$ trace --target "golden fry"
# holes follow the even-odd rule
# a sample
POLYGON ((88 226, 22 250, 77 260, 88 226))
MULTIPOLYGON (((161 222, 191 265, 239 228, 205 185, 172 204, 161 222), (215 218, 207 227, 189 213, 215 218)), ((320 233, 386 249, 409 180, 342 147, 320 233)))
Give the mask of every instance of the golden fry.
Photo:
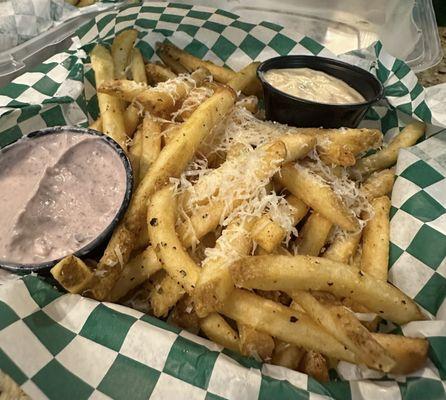
POLYGON ((298 249, 299 254, 305 255, 316 256, 318 255, 325 244, 333 224, 319 213, 314 212, 307 219, 299 234, 301 238, 298 249))
POLYGON ((129 64, 132 50, 137 37, 137 30, 130 29, 122 32, 115 36, 112 45, 111 50, 111 54, 113 59, 114 69, 114 79, 126 79, 126 69, 129 64))
POLYGON ((143 83, 147 84, 147 79, 145 67, 143 58, 140 50, 136 47, 132 49, 131 54, 130 68, 132 76, 132 79, 136 82, 143 83))
POLYGON ((150 279, 153 286, 153 290, 150 294, 150 305, 154 315, 157 317, 166 317, 169 311, 180 299, 185 293, 184 289, 163 270, 161 270, 152 277, 150 279))
POLYGON ((51 273, 56 280, 70 293, 81 293, 89 287, 94 275, 88 266, 80 259, 72 255, 71 255, 64 258, 60 261, 51 269, 51 273))
POLYGON ((140 161, 139 176, 139 180, 142 180, 147 173, 152 164, 155 162, 161 150, 161 127, 159 122, 155 121, 150 114, 146 114, 143 120, 142 133, 142 148, 140 161))
POLYGON ((304 201, 307 205, 333 223, 348 231, 355 231, 359 227, 357 219, 343 203, 330 187, 308 169, 304 167, 286 164, 276 176, 277 180, 289 190, 294 195, 304 201))
POLYGON ((319 303, 310 293, 303 291, 297 291, 292 295, 293 300, 301 306, 311 318, 312 318, 355 354, 357 358, 369 367, 386 372, 388 372, 395 366, 395 362, 384 349, 373 338, 370 333, 356 318, 353 313, 341 306, 329 306, 319 303))
POLYGON ((336 358, 351 362, 355 362, 355 356, 340 343, 322 329, 306 315, 295 310, 292 310, 282 305, 243 290, 235 289, 231 296, 226 301, 220 311, 222 314, 240 323, 252 326, 256 330, 266 333, 281 340, 307 349, 311 349, 336 358))
POLYGON ((390 242, 390 227, 389 214, 391 205, 390 200, 386 195, 372 200, 372 205, 374 213, 373 219, 369 220, 363 232, 363 239, 361 265, 362 270, 375 278, 383 281, 387 281, 388 271, 389 252, 390 242))
POLYGON ((408 125, 390 142, 388 146, 374 154, 360 159, 356 164, 353 170, 357 173, 364 175, 365 174, 369 174, 375 171, 390 167, 396 163, 399 150, 405 148, 415 145, 418 140, 423 136, 426 127, 424 123, 420 122, 415 122, 408 125))
POLYGON ((393 168, 376 172, 369 176, 365 182, 361 186, 361 188, 369 200, 382 196, 389 195, 392 191, 395 179, 395 172, 393 168))
POLYGON ((148 79, 148 83, 152 86, 156 86, 159 82, 164 82, 170 79, 175 79, 177 75, 169 69, 160 65, 152 63, 149 63, 145 65, 146 74, 148 79))
POLYGON ((336 235, 333 241, 323 254, 322 257, 338 262, 349 264, 355 254, 358 247, 359 242, 361 238, 361 232, 354 233, 348 234, 350 233, 341 232, 340 234, 336 235))
POLYGON ((246 257, 232 264, 230 268, 235 285, 249 289, 278 290, 292 293, 297 290, 306 290, 327 291, 340 298, 347 297, 360 304, 366 305, 370 310, 385 318, 398 324, 402 324, 415 320, 421 320, 425 318, 413 300, 391 284, 379 280, 348 265, 335 262, 324 258, 307 256, 289 256, 271 255, 246 257))
POLYGON ((152 247, 147 247, 145 250, 131 258, 127 264, 123 268, 122 273, 111 291, 107 297, 107 301, 116 301, 120 299, 137 286, 141 284, 151 276, 162 268, 162 266, 157 257, 156 253, 152 247))
POLYGON ((266 361, 270 360, 272 356, 275 344, 273 338, 269 335, 267 333, 261 332, 248 325, 238 323, 237 325, 239 333, 239 352, 243 355, 256 358, 260 358, 261 360, 266 361))
MULTIPOLYGON (((127 149, 127 138, 123 115, 122 106, 120 100, 111 95, 102 93, 98 93, 98 102, 102 123, 102 132, 112 138, 125 150, 127 149)), ((104 82, 112 80, 114 76, 114 70, 113 61, 110 53, 106 48, 101 45, 96 45, 90 55, 92 67, 95 73, 96 85, 99 88, 104 82)))
POLYGON ((148 217, 147 215, 149 237, 152 245, 160 259, 163 267, 172 279, 176 281, 187 293, 192 294, 194 288, 201 270, 192 259, 184 248, 175 232, 176 214, 176 200, 171 186, 166 186, 152 196, 148 210, 148 217))
POLYGON ((220 314, 214 312, 210 314, 204 318, 200 321, 200 328, 205 335, 212 341, 221 345, 231 350, 235 351, 239 351, 239 338, 238 334, 226 321, 220 314))

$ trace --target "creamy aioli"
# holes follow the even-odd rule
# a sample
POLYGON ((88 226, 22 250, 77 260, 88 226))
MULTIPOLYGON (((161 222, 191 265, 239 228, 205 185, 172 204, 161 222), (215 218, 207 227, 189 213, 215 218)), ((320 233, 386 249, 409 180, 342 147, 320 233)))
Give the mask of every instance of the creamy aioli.
POLYGON ((77 251, 87 245, 106 229, 116 215, 124 199, 126 188, 126 173, 125 168, 118 154, 100 137, 72 132, 60 132, 31 139, 25 138, 4 151, 0 151, 0 260, 6 262, 33 264, 54 260, 77 251))
POLYGON ((299 98, 319 103, 330 104, 352 104, 366 102, 363 96, 343 81, 320 71, 307 68, 289 68, 287 69, 272 69, 267 71, 264 75, 265 80, 274 87, 283 92, 299 98))

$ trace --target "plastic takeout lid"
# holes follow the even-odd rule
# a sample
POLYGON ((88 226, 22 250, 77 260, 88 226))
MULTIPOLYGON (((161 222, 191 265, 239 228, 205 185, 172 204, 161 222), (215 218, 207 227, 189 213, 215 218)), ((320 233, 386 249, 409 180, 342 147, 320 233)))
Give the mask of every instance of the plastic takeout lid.
POLYGON ((267 21, 276 23, 295 32, 311 37, 336 54, 340 54, 367 47, 379 40, 383 43, 385 49, 394 56, 404 61, 416 72, 423 71, 437 64, 442 59, 442 50, 433 8, 432 0, 310 0, 283 0, 279 2, 270 0, 175 0, 180 3, 210 6, 227 10, 243 17, 245 21, 256 22, 267 21))
POLYGON ((77 15, 72 18, 58 24, 47 31, 25 42, 10 49, 0 52, 0 87, 4 86, 20 75, 41 63, 52 56, 65 50, 71 45, 71 38, 75 32, 80 26, 104 11, 116 9, 128 4, 128 2, 124 2, 119 4, 107 3, 98 3, 83 10, 81 14, 77 15))

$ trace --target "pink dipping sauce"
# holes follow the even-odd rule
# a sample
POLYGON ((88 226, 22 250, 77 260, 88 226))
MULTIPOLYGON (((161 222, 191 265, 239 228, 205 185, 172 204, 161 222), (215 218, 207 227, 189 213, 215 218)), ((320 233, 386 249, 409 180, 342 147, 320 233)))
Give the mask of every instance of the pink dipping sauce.
POLYGON ((126 190, 126 170, 118 153, 102 139, 96 136, 67 131, 19 141, 0 153, 0 261, 23 264, 36 264, 54 260, 75 252, 86 246, 102 233, 111 223, 122 205, 126 190))

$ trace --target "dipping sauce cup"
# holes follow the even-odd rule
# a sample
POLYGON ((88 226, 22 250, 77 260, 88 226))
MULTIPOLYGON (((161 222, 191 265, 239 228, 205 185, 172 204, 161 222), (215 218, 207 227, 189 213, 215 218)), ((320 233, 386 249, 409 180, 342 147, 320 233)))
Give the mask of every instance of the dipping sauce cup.
POLYGON ((383 95, 383 86, 375 76, 362 68, 337 60, 315 56, 297 55, 290 55, 272 58, 261 63, 256 71, 263 87, 266 119, 297 127, 312 127, 335 128, 346 127, 355 128, 364 117, 369 107, 381 99, 383 95), (323 72, 333 77, 343 81, 358 92, 366 101, 354 104, 329 104, 306 100, 286 93, 271 85, 265 78, 265 72, 274 69, 293 69, 296 68, 307 68, 323 72))
POLYGON ((108 240, 113 230, 125 212, 130 201, 133 188, 133 175, 130 161, 121 147, 111 138, 95 130, 72 127, 53 127, 31 133, 18 141, 0 150, 0 189, 0 217, 2 237, 0 239, 0 267, 15 272, 46 272, 62 258, 71 254, 81 257, 89 256, 108 240))

